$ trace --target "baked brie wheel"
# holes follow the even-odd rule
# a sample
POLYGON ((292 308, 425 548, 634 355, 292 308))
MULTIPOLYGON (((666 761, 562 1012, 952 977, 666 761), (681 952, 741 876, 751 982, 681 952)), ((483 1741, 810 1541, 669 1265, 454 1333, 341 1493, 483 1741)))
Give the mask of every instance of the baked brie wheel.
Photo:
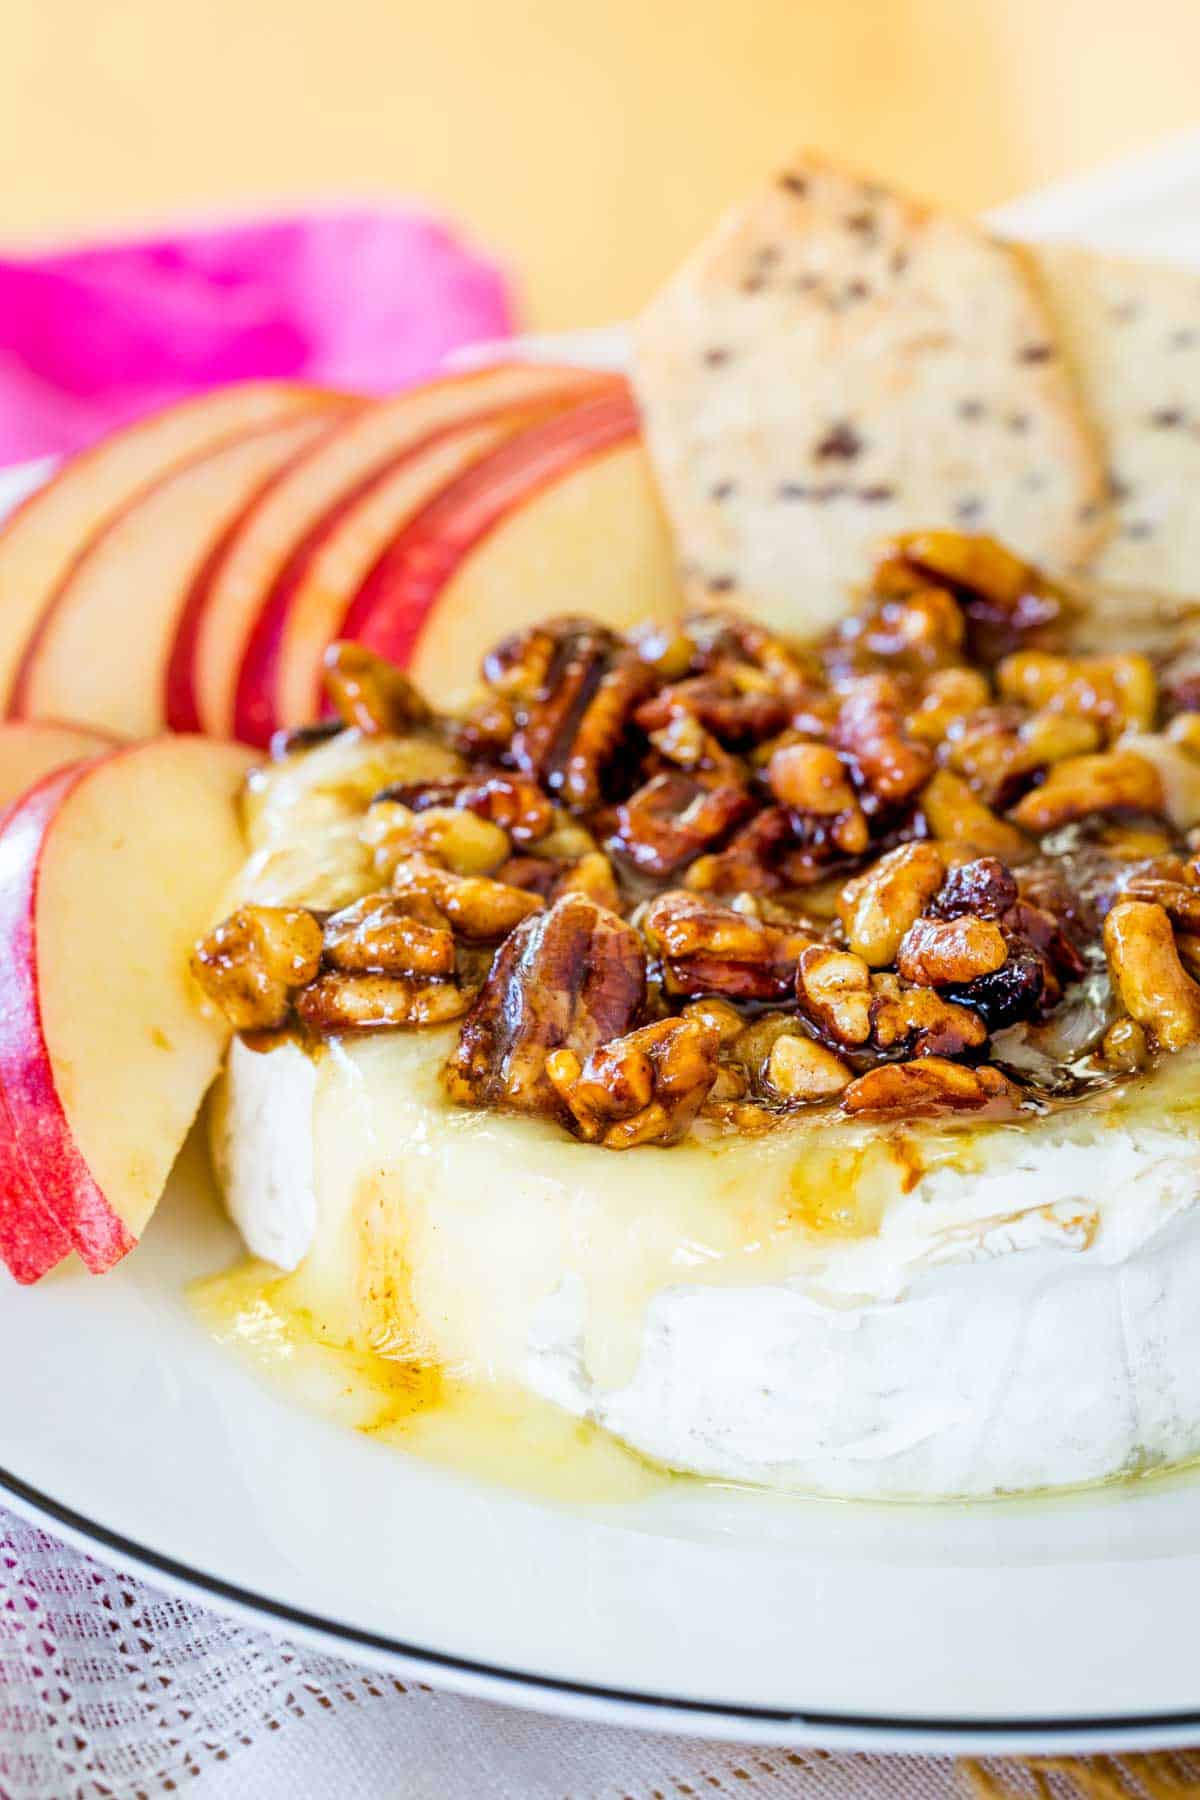
POLYGON ((1200 1451, 1200 1231, 1196 1122, 1200 1037, 1200 870, 1189 835, 1200 816, 1200 687, 1186 619, 1138 650, 1087 648, 1087 620, 1068 596, 989 541, 931 532, 893 544, 859 613, 819 645, 799 649, 720 613, 624 638, 574 617, 551 620, 489 653, 479 695, 453 716, 431 714, 400 673, 349 644, 330 653, 331 724, 279 741, 246 797, 251 852, 226 918, 196 948, 194 972, 238 1031, 214 1112, 214 1145, 229 1208, 253 1253, 295 1273, 294 1290, 330 1341, 533 1391, 674 1470, 851 1497, 976 1496, 1100 1480, 1181 1461, 1200 1451))

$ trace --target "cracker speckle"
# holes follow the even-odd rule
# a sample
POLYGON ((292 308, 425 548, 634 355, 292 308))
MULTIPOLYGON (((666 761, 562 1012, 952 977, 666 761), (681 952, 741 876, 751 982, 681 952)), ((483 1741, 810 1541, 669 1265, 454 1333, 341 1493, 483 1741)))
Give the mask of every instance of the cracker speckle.
POLYGON ((957 410, 959 418, 966 422, 976 422, 984 417, 986 409, 982 401, 977 398, 971 397, 962 400, 959 404, 957 410))
POLYGON ((808 182, 806 178, 794 172, 784 172, 780 179, 780 186, 787 192, 798 197, 804 196, 808 190, 808 182))
POLYGON ((1018 362, 1025 364, 1034 364, 1045 363, 1053 360, 1055 352, 1053 346, 1048 343, 1031 343, 1021 347, 1018 353, 1018 362))
POLYGON ((833 423, 830 428, 817 442, 814 449, 814 455, 817 461, 838 460, 854 460, 863 450, 863 441, 848 420, 840 420, 833 423))
POLYGON ((706 366, 714 368, 726 365, 731 359, 732 352, 726 347, 715 346, 706 349, 703 353, 703 360, 706 366))
POLYGON ((960 522, 965 524, 977 521, 981 516, 984 510, 984 504, 981 498, 977 496, 972 495, 962 497, 955 502, 954 509, 955 518, 960 522))
POLYGON ((864 488, 859 491, 859 499, 868 504, 876 504, 888 502, 895 498, 895 489, 889 485, 883 484, 878 484, 864 488))
POLYGON ((715 482, 710 490, 711 498, 716 502, 724 502, 733 496, 736 492, 736 483, 728 478, 715 482))
POLYGON ((1200 336, 1194 328, 1182 327, 1172 332, 1169 341, 1169 345, 1172 350, 1185 350, 1194 348, 1200 340, 1200 336))
POLYGON ((1149 421, 1152 427, 1159 429, 1172 429, 1184 424, 1184 415, 1181 409, 1174 407, 1168 407, 1155 410, 1150 415, 1149 421))

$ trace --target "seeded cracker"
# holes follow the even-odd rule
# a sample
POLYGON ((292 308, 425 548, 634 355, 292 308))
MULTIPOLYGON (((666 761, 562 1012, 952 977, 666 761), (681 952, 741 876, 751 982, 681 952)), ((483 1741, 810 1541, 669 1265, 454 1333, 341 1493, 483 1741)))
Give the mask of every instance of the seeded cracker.
POLYGON ((1166 595, 1196 598, 1200 590, 1200 275, 1163 266, 1135 263, 1067 246, 1044 246, 1033 251, 1062 346, 1107 445, 1114 530, 1090 563, 1088 573, 1107 584, 1147 587, 1166 595))
POLYGON ((864 579, 880 537, 902 529, 940 525, 995 534, 1032 560, 1071 568, 1097 548, 1107 524, 1103 459, 1072 377, 1060 359, 1051 320, 1021 249, 1002 245, 976 226, 933 212, 812 156, 805 156, 717 230, 651 304, 635 331, 635 377, 652 452, 693 596, 744 604, 777 629, 818 633, 851 607, 850 586, 864 579))

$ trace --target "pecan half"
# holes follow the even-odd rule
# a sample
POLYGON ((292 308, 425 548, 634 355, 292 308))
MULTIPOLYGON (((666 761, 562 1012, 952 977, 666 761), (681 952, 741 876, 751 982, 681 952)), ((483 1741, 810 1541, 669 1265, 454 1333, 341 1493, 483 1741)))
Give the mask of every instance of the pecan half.
POLYGON ((620 750, 630 716, 653 682, 652 670, 609 630, 582 619, 557 620, 501 647, 484 667, 492 681, 502 669, 505 694, 518 697, 518 723, 510 749, 519 770, 556 794, 573 810, 586 810, 599 804, 604 771, 620 750))
POLYGON ((446 1064, 444 1079, 451 1099, 465 1105, 505 1105, 519 1110, 556 1111, 559 1099, 546 1073, 546 1059, 554 1050, 569 1048, 582 1063, 599 1045, 628 1032, 645 998, 645 960, 637 931, 582 895, 567 895, 543 912, 527 919, 506 938, 460 1033, 458 1045, 446 1064))
POLYGON ((843 1092, 841 1105, 851 1115, 897 1118, 908 1118, 939 1113, 976 1110, 1012 1096, 1014 1090, 999 1070, 986 1065, 974 1069, 931 1055, 912 1062, 883 1065, 858 1077, 843 1092))
POLYGON ((662 961, 665 983, 669 993, 690 995, 711 994, 762 1000, 781 997, 791 992, 801 951, 813 941, 809 934, 772 925, 743 912, 682 890, 670 890, 649 903, 642 920, 642 929, 650 945, 662 961))
POLYGON ((717 1079, 718 1029, 700 1019, 679 1017, 657 1021, 595 1048, 582 1064, 575 1050, 563 1048, 551 1053, 546 1062, 547 1077, 584 1138, 615 1150, 644 1144, 676 1142, 685 1134, 717 1079))
POLYGON ((202 991, 217 1005, 236 1031, 276 1030, 286 1022, 293 994, 315 979, 319 970, 322 947, 321 926, 309 911, 295 908, 251 906, 237 910, 198 942, 191 959, 191 970, 202 991))

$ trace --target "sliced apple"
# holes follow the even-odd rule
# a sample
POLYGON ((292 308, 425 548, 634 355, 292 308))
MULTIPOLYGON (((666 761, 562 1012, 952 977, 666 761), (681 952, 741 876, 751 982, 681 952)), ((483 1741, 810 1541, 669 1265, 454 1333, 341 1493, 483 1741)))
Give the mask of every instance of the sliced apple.
POLYGON ((40 721, 0 723, 0 809, 5 808, 47 774, 70 763, 87 759, 114 748, 112 736, 54 722, 40 721))
POLYGON ((134 496, 173 466, 226 439, 288 416, 343 409, 345 398, 318 389, 290 383, 254 382, 215 390, 139 420, 71 459, 22 503, 0 527, 0 712, 5 709, 13 676, 33 627, 69 564, 106 520, 128 506, 134 496))
POLYGON ((244 742, 265 745, 279 724, 298 723, 313 716, 313 668, 338 632, 354 595, 382 553, 424 505, 491 450, 529 424, 529 412, 514 410, 434 435, 360 489, 356 497, 332 511, 297 549, 269 591, 246 645, 236 691, 234 735, 244 742))
MULTIPOLYGON (((622 397, 592 400, 523 433, 470 469, 418 514, 383 555, 357 592, 339 634, 360 641, 412 671, 419 685, 437 700, 453 699, 472 681, 481 651, 498 636, 551 613, 579 612, 622 628, 642 618, 670 616, 680 600, 672 543, 630 401, 622 397)), ((319 667, 313 661, 307 709, 311 716, 319 696, 319 667)))
POLYGON ((242 747, 182 736, 116 749, 97 760, 49 774, 0 819, 0 954, 7 974, 0 988, 0 1252, 19 1281, 36 1279, 73 1247, 92 1271, 104 1271, 132 1247, 147 1222, 222 1054, 228 1032, 203 1005, 189 975, 188 956, 244 855, 235 801, 251 757, 242 747))
POLYGON ((266 488, 235 525, 194 582, 181 619, 168 674, 168 721, 175 730, 207 730, 218 736, 234 736, 238 674, 250 636, 259 631, 261 605, 290 562, 332 511, 354 502, 382 471, 422 442, 452 426, 512 407, 567 405, 584 394, 612 387, 614 378, 586 370, 530 364, 495 367, 442 379, 382 401, 354 415, 266 488))
POLYGON ((96 536, 76 561, 45 609, 23 657, 13 687, 11 710, 14 718, 63 717, 130 736, 151 736, 166 724, 166 674, 176 629, 192 579, 214 544, 264 482, 330 427, 327 413, 310 413, 255 430, 175 468, 142 494, 96 536))

